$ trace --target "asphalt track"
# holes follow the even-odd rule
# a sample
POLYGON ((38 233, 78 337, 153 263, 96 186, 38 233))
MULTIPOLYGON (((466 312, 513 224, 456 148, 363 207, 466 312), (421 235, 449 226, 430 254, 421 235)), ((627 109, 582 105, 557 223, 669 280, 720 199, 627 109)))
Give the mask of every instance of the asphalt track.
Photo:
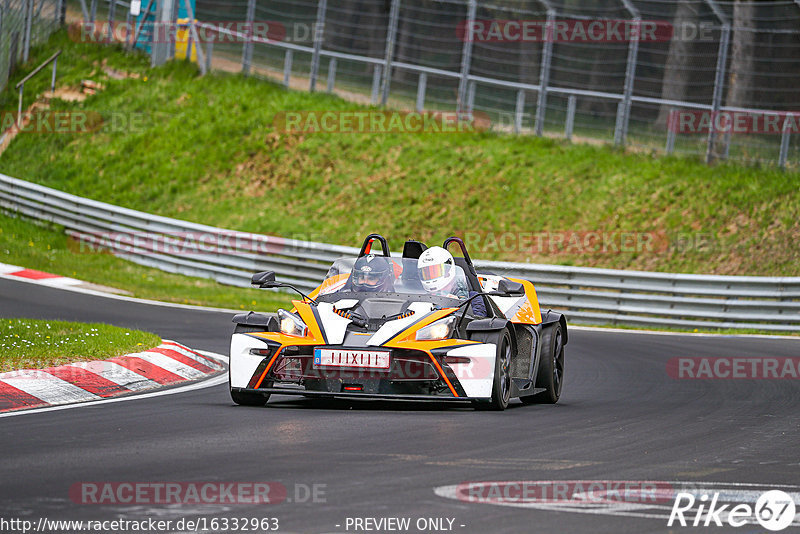
MULTIPOLYGON (((505 412, 495 413, 420 404, 325 402, 285 397, 272 399, 266 408, 233 407, 225 385, 168 396, 0 419, 0 518, 81 519, 215 517, 278 517, 281 532, 345 532, 346 517, 411 517, 453 517, 455 533, 532 532, 630 533, 698 530, 668 528, 664 519, 551 511, 462 502, 437 496, 433 488, 474 480, 674 480, 775 485, 800 483, 800 383, 796 380, 675 380, 666 375, 666 361, 673 356, 800 356, 800 341, 778 339, 648 335, 616 332, 574 331, 567 347, 566 385, 560 403, 554 406, 523 406, 516 402, 505 412), (106 506, 76 504, 69 499, 69 486, 82 481, 281 481, 293 501, 293 488, 325 484, 320 502, 287 502, 271 505, 106 506)), ((104 298, 0 279, 0 316, 95 321, 150 330, 195 348, 225 353, 231 326, 228 313, 166 308, 104 298)), ((764 532, 757 524, 735 529, 718 527, 713 531, 764 532)))

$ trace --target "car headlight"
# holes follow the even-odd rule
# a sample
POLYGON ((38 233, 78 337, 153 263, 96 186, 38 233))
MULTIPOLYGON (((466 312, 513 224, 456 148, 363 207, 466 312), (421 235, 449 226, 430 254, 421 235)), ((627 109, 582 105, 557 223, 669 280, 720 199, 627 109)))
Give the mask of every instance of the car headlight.
POLYGON ((295 336, 305 337, 308 331, 308 328, 301 318, 283 309, 278 309, 278 314, 280 321, 280 330, 282 334, 295 336))
POLYGON ((436 321, 418 330, 415 338, 417 341, 426 340, 439 340, 448 338, 451 334, 453 325, 456 318, 451 316, 446 318, 436 321))

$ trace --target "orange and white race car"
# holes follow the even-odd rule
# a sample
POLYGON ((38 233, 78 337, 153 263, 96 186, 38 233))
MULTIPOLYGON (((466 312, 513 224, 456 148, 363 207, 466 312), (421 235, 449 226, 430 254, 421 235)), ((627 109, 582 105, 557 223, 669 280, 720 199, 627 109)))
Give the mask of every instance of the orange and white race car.
POLYGON ((461 238, 447 238, 441 247, 429 247, 418 241, 406 241, 401 256, 392 256, 385 238, 378 234, 368 235, 357 257, 336 259, 319 287, 306 296, 292 285, 276 281, 274 271, 255 273, 251 283, 259 288, 288 288, 301 294, 291 311, 279 309, 277 317, 253 312, 234 316, 236 327, 231 339, 229 381, 233 402, 243 405, 265 405, 272 394, 473 403, 476 408, 503 410, 514 397, 526 404, 558 402, 564 378, 564 348, 568 339, 566 317, 551 310, 542 315, 533 284, 526 280, 477 273, 461 238), (373 252, 375 242, 380 243, 381 253, 373 252))

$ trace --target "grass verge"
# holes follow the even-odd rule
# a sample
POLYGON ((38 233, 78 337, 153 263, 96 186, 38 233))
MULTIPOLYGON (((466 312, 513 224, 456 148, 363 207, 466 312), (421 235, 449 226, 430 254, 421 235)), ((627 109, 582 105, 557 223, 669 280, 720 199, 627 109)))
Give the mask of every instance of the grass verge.
POLYGON ((0 319, 0 372, 22 369, 36 369, 81 361, 98 360, 146 350, 160 344, 161 339, 154 334, 138 330, 120 328, 104 324, 25 319, 0 319))

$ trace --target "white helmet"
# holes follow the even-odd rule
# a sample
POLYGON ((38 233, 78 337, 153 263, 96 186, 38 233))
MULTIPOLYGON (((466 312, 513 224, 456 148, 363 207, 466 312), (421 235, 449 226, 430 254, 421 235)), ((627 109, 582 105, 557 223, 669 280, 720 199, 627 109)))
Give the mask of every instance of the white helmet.
POLYGON ((441 291, 446 288, 452 283, 456 276, 455 262, 453 256, 445 249, 441 247, 435 246, 425 250, 419 257, 417 265, 421 282, 425 290, 429 292, 441 291))

